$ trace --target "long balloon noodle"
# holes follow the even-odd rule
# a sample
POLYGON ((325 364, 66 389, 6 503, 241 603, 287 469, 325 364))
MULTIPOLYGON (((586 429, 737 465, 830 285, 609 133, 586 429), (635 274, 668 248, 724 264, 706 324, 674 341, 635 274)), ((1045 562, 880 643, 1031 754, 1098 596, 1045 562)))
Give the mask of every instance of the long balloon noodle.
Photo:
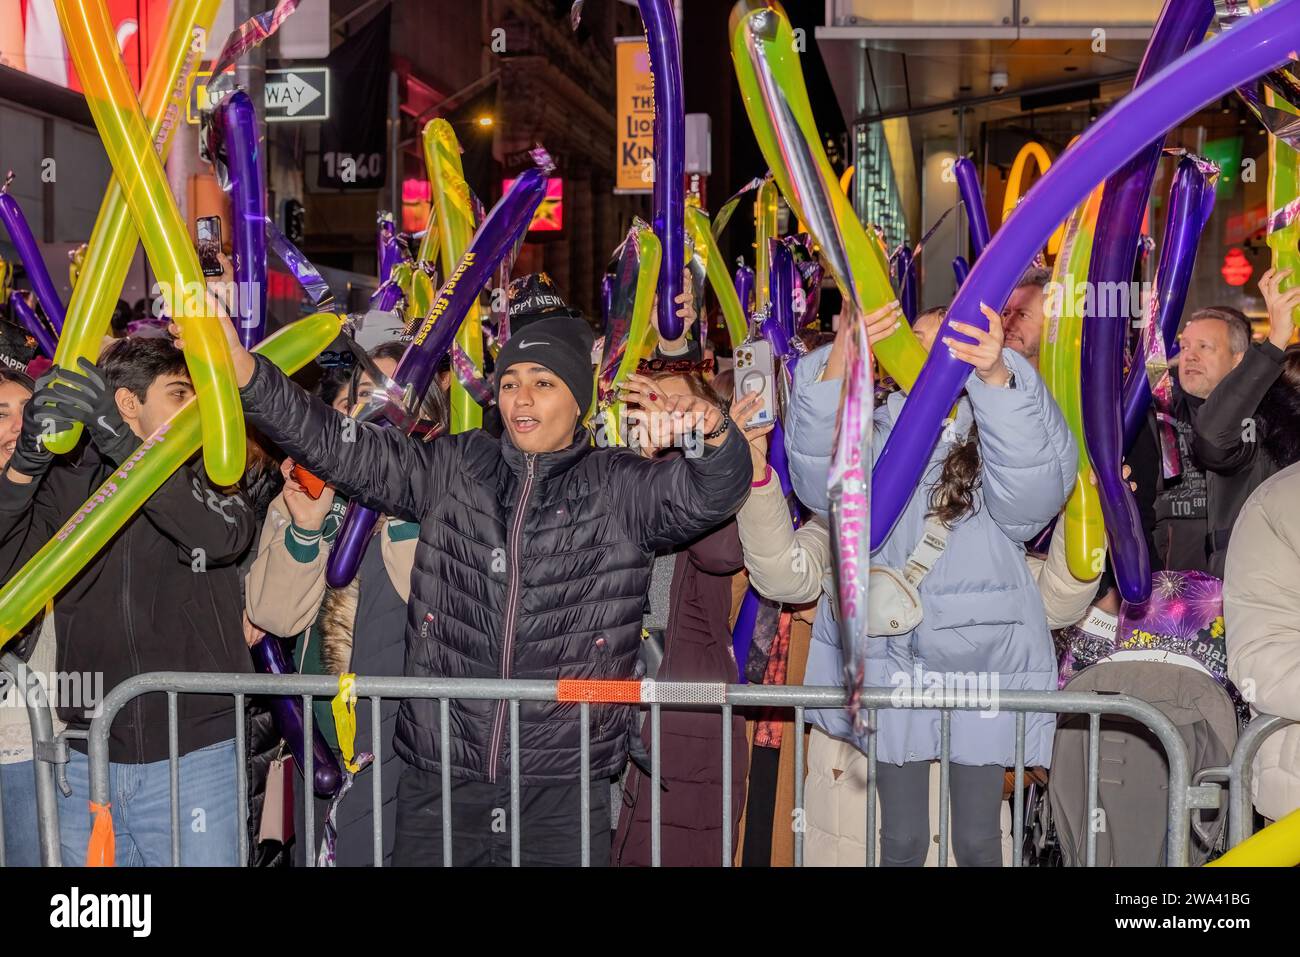
POLYGON ((676 297, 682 292, 681 266, 685 261, 684 206, 685 127, 680 48, 673 0, 637 0, 646 32, 654 98, 653 144, 654 179, 653 188, 654 229, 662 250, 662 266, 658 281, 657 323, 661 338, 669 341, 678 339, 683 333, 683 319, 677 315, 676 297))
MULTIPOLYGON (((19 632, 62 588, 69 584, 157 489, 200 448, 200 411, 194 399, 189 401, 154 433, 99 488, 40 551, 19 570, 0 591, 0 645, 19 632)), ((337 336, 342 321, 334 314, 316 314, 291 324, 259 344, 254 351, 265 356, 290 374, 310 362, 337 336)))
MULTIPOLYGON (((635 252, 635 283, 625 343, 621 354, 609 350, 617 348, 617 341, 607 333, 606 356, 617 360, 613 377, 609 378, 602 362, 602 379, 608 379, 609 404, 605 412, 605 434, 610 445, 623 444, 619 427, 623 417, 624 404, 617 398, 619 387, 638 367, 641 360, 652 350, 657 329, 652 317, 654 298, 662 260, 662 251, 656 234, 644 223, 635 221, 628 237, 631 248, 625 247, 626 253, 635 252)), ((626 303, 616 303, 613 314, 617 317, 626 307, 626 303)))
MULTIPOLYGON (((474 232, 474 221, 468 186, 464 178, 459 143, 451 126, 445 119, 437 118, 427 123, 422 135, 426 166, 429 175, 440 238, 440 254, 443 277, 451 276, 468 247, 474 232)), ((453 381, 450 394, 450 420, 452 434, 480 427, 482 423, 482 408, 458 381, 453 381)), ((478 369, 483 368, 482 310, 475 299, 455 341, 478 369)))
POLYGON ((1294 867, 1300 864, 1300 810, 1296 810, 1263 829, 1214 860, 1206 863, 1205 867, 1294 867))
POLYGON ((965 257, 959 255, 954 257, 951 263, 954 274, 956 287, 959 288, 965 282, 970 270, 970 266, 965 257))
POLYGON ((1099 187, 1071 215, 1065 227, 1065 235, 1044 302, 1046 317, 1041 346, 1039 367, 1044 383, 1053 396, 1074 436, 1078 447, 1077 479, 1064 509, 1066 557, 1071 574, 1081 581, 1091 580, 1103 571, 1106 550, 1105 527, 1096 486, 1092 482, 1093 469, 1083 434, 1082 399, 1080 380, 1083 303, 1075 297, 1076 290, 1085 290, 1103 188, 1099 187))
POLYGON ((977 259, 988 244, 990 237, 990 228, 975 164, 968 157, 962 157, 953 165, 959 193, 965 206, 971 240, 971 260, 977 259))
MULTIPOLYGON (((286 696, 267 696, 277 730, 287 743, 300 771, 305 768, 305 727, 301 700, 286 696)), ((318 726, 313 724, 313 791, 323 799, 333 798, 342 784, 342 772, 334 753, 325 740, 318 726)), ((258 673, 280 675, 297 673, 292 660, 287 656, 277 638, 266 636, 251 649, 254 665, 258 673)))
POLYGON ((57 347, 56 339, 28 302, 24 291, 15 290, 10 294, 9 301, 12 313, 22 327, 34 338, 41 353, 47 357, 53 357, 57 347))
POLYGON ((778 190, 770 175, 765 177, 756 194, 754 209, 755 235, 755 260, 756 298, 754 311, 760 313, 767 309, 770 298, 770 240, 776 238, 778 229, 778 190))
POLYGON ((1123 399, 1123 449, 1130 450, 1144 424, 1152 398, 1152 374, 1158 378, 1166 372, 1169 360, 1177 353, 1176 336, 1191 280, 1200 236, 1212 213, 1215 196, 1214 183, 1194 158, 1186 157, 1179 162, 1169 191, 1166 226, 1145 325, 1124 382, 1123 399), (1157 369, 1149 364, 1148 355, 1164 358, 1157 369))
MULTIPOLYGON (((1286 291, 1300 284, 1300 208, 1300 153, 1278 137, 1269 134, 1269 176, 1267 186, 1267 201, 1272 219, 1265 241, 1272 251, 1272 267, 1278 270, 1291 270, 1291 274, 1280 282, 1280 291, 1286 291), (1284 211, 1289 211, 1290 221, 1285 220, 1284 211)), ((1269 89, 1266 93, 1267 102, 1278 109, 1290 112, 1295 111, 1269 89)), ((1292 322, 1300 327, 1300 306, 1292 312, 1292 322)))
POLYGON ((872 447, 874 392, 870 346, 862 316, 852 316, 844 359, 845 373, 832 459, 828 475, 829 522, 838 629, 843 660, 845 685, 849 694, 848 709, 857 732, 866 731, 858 696, 865 679, 866 643, 868 639, 868 600, 873 472, 872 447))
POLYGON ((63 328, 65 316, 62 301, 58 295, 29 224, 15 197, 8 192, 13 173, 10 173, 0 190, 0 217, 17 251, 19 259, 25 268, 30 285, 46 317, 57 335, 63 328))
MULTIPOLYGON (((796 321, 794 311, 795 263, 789 248, 783 240, 770 241, 770 254, 766 257, 771 265, 769 309, 761 324, 761 334, 771 345, 777 369, 786 370, 797 357, 792 347, 791 336, 796 321)), ((751 585, 746 591, 736 618, 732 634, 733 651, 737 662, 739 683, 748 683, 746 667, 762 600, 751 585)), ((768 464, 779 483, 784 495, 788 496, 792 488, 784 445, 784 430, 778 417, 768 438, 768 464)), ((792 516, 795 526, 799 524, 796 516, 792 516)))
POLYGON ((755 282, 754 271, 742 261, 738 265, 734 275, 734 284, 737 297, 745 314, 747 326, 754 312, 754 288, 755 282))
POLYGON ((221 307, 207 291, 198 257, 170 190, 166 175, 117 47, 116 36, 102 0, 54 0, 63 32, 97 128, 154 272, 159 278, 170 317, 180 326, 186 343, 185 356, 202 415, 204 464, 209 475, 216 485, 232 485, 242 476, 246 459, 245 425, 229 349, 219 320, 221 307))
MULTIPOLYGON (((1097 121, 1044 175, 1011 215, 1014 228, 1000 229, 956 296, 939 334, 956 336, 950 321, 960 320, 987 328, 978 304, 1001 308, 1027 264, 1057 225, 1098 182, 1144 148, 1145 143, 1133 140, 1133 129, 1164 130, 1263 70, 1284 61, 1300 41, 1300 19, 1297 0, 1283 0, 1194 51, 1141 85, 1097 121)), ((877 461, 872 520, 873 549, 887 537, 912 494, 926 466, 944 420, 970 374, 972 368, 941 349, 933 351, 877 461)), ((1119 480, 1120 463, 1099 463, 1091 446, 1098 469, 1114 466, 1114 479, 1119 480)), ((1113 409, 1118 434, 1118 398, 1113 409)))
POLYGON ((910 326, 915 320, 918 308, 918 294, 913 253, 906 245, 900 245, 890 259, 890 270, 898 300, 910 326))
MULTIPOLYGON (((377 227, 377 250, 379 267, 378 278, 381 284, 387 282, 391 276, 393 269, 402 258, 401 246, 398 241, 396 227, 391 213, 385 213, 380 216, 377 227)), ((436 242, 437 230, 426 230, 425 242, 436 242), (431 231, 434 238, 430 238, 431 231)), ((431 212, 431 216, 436 216, 436 212, 431 212)))
MULTIPOLYGON (((732 57, 745 106, 757 140, 783 197, 820 247, 825 266, 829 270, 847 301, 869 312, 895 299, 889 276, 887 256, 865 232, 840 186, 823 149, 800 69, 796 41, 783 8, 776 0, 740 0, 732 10, 730 24, 732 57)), ((887 372, 905 389, 911 387, 925 362, 927 354, 909 328, 901 328, 876 344, 874 352, 887 372)))
POLYGON ((238 293, 235 297, 238 333, 244 348, 251 348, 265 335, 267 286, 266 196, 259 153, 256 115, 252 101, 246 92, 239 90, 228 95, 218 106, 215 120, 222 130, 227 184, 231 199, 233 225, 232 234, 232 264, 238 293))
MULTIPOLYGON (((1129 316, 1111 314, 1113 304, 1105 296, 1094 296, 1083 330, 1081 371, 1084 433, 1096 472, 1115 578, 1121 596, 1130 603, 1144 601, 1151 591, 1150 563, 1141 517, 1127 482, 1122 477, 1123 440, 1122 371, 1129 316)), ((1144 214, 1162 149, 1165 112, 1160 123, 1145 122, 1129 129, 1158 130, 1157 138, 1130 154, 1128 161, 1106 180, 1088 279, 1092 290, 1123 288, 1132 278, 1144 214)), ((1174 63, 1203 39, 1215 13, 1210 0, 1167 0, 1135 78, 1135 93, 1162 80, 1152 75, 1174 63)))
MULTIPOLYGON (((109 180, 69 303, 53 362, 63 368, 78 368, 78 358, 96 361, 139 241, 119 178, 115 174, 109 180)), ((162 41, 150 60, 140 97, 141 108, 150 124, 150 133, 161 158, 166 159, 175 129, 182 123, 187 103, 187 78, 201 56, 195 49, 195 37, 207 35, 222 0, 173 0, 168 9, 162 41)), ((81 436, 82 426, 76 422, 70 429, 46 437, 46 446, 58 455, 72 452, 81 436)))
MULTIPOLYGON (((543 198, 551 167, 530 169, 521 174, 487 217, 443 286, 391 378, 413 398, 416 407, 432 384, 439 362, 448 354, 466 316, 477 306, 479 293, 530 222, 543 198)), ((350 502, 331 550, 326 570, 326 583, 333 588, 341 588, 354 578, 379 514, 355 501, 350 502)), ((391 413, 387 393, 380 391, 357 417, 362 421, 372 421, 380 427, 413 426, 404 414, 391 413)))
POLYGON ((748 331, 748 323, 725 262, 709 227, 708 215, 697 205, 688 202, 685 213, 686 226, 697 256, 703 259, 706 274, 720 305, 733 349, 746 339, 748 331))

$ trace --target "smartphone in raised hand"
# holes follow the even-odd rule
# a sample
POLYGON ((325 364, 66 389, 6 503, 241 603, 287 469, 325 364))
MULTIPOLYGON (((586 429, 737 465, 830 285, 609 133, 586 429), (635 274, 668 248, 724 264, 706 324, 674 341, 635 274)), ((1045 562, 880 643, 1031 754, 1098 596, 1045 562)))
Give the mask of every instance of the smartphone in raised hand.
POLYGON ((222 247, 221 219, 218 215, 198 218, 196 224, 197 241, 196 245, 203 274, 208 277, 220 276, 224 273, 219 257, 222 247))
POLYGON ((746 428, 751 429, 771 425, 775 419, 775 372, 774 359, 770 343, 765 340, 756 340, 739 345, 735 351, 735 391, 738 399, 752 393, 762 394, 763 403, 762 407, 750 420, 746 428))

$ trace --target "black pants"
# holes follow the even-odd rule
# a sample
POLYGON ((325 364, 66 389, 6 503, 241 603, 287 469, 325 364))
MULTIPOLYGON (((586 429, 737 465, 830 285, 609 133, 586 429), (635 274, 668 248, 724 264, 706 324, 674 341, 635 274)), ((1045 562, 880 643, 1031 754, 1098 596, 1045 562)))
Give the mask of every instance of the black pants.
MULTIPOLYGON (((509 866, 511 850, 509 778, 495 783, 453 780, 451 789, 452 859, 453 866, 509 866)), ((576 783, 544 786, 521 785, 520 806, 520 863, 524 866, 581 866, 580 821, 580 785, 576 783)), ((392 861, 394 866, 443 866, 442 775, 407 765, 399 778, 396 801, 396 828, 392 861)), ((611 823, 609 780, 600 779, 590 783, 590 865, 607 867, 610 855, 611 823)))
MULTIPOLYGON (((881 866, 920 867, 924 865, 932 838, 929 819, 929 790, 931 762, 921 761, 897 766, 883 762, 878 765, 877 782, 881 806, 881 866)), ((958 866, 1002 867, 1001 831, 1001 806, 1005 772, 1001 765, 968 766, 950 763, 952 842, 953 852, 958 866)))

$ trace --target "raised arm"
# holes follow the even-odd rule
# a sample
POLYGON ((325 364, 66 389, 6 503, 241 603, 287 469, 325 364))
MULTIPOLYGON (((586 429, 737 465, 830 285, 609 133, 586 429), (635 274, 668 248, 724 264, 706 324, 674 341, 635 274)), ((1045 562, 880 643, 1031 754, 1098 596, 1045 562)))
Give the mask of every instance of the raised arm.
POLYGON ((361 423, 334 410, 300 388, 264 357, 254 356, 255 368, 239 392, 249 421, 303 467, 333 485, 341 494, 370 508, 411 521, 420 521, 432 502, 437 500, 454 454, 454 439, 420 442, 394 429, 361 423))

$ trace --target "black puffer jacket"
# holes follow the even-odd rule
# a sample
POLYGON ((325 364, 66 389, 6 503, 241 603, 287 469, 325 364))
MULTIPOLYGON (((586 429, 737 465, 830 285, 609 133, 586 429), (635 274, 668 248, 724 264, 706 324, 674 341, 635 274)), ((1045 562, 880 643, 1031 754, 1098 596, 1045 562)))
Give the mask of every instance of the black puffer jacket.
MULTIPOLYGON (((627 450, 590 449, 584 434, 562 452, 525 456, 504 436, 498 441, 477 430, 420 444, 396 431, 352 423, 294 385, 260 356, 254 376, 241 393, 250 421, 304 466, 368 507, 421 524, 407 615, 406 672, 412 676, 541 679, 630 677, 635 661, 654 551, 684 544, 731 517, 747 495, 751 470, 746 441, 734 426, 723 443, 699 456, 668 461, 646 460, 627 450)), ((520 708, 521 776, 524 784, 568 783, 579 775, 577 705, 524 702, 520 708)), ((451 772, 457 778, 490 782, 509 775, 509 727, 506 701, 453 701, 450 726, 451 772)), ((395 746, 405 761, 427 771, 440 771, 438 702, 412 699, 401 704, 395 746)), ((625 764, 630 723, 626 706, 596 706, 592 708, 591 775, 615 775, 625 764)))
MULTIPOLYGON (((241 625, 240 575, 235 563, 253 541, 255 521, 243 492, 228 495, 210 487, 196 458, 175 471, 55 599, 58 673, 102 677, 104 693, 133 676, 153 671, 252 672, 241 625), (203 565, 194 564, 202 551, 203 565)), ((76 463, 56 462, 41 479, 22 485, 0 476, 0 578, 6 581, 78 513, 103 482, 120 471, 87 443, 76 463)), ((110 760, 115 763, 152 763, 169 757, 167 696, 157 693, 136 697, 117 716, 110 731, 110 760)), ((228 696, 186 694, 178 696, 179 755, 235 737, 234 703, 228 696)), ((92 712, 69 701, 57 711, 73 729, 88 729, 92 712)), ((73 739, 70 746, 84 752, 85 740, 73 739)))

